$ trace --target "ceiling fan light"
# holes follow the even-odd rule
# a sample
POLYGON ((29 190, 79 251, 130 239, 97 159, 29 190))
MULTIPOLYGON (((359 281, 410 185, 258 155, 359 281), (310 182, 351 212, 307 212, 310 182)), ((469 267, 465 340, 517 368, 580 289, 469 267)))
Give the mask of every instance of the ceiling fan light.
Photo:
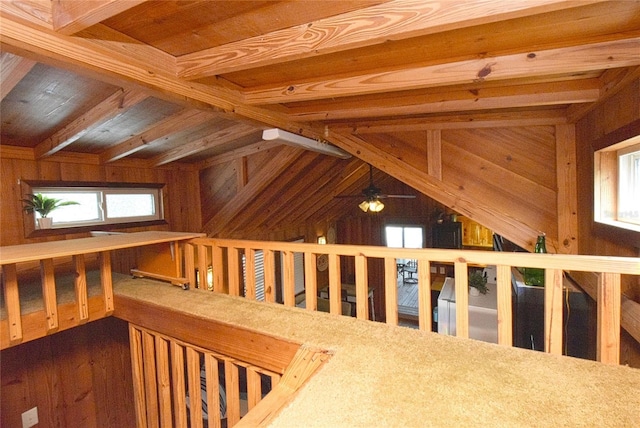
POLYGON ((364 212, 366 213, 369 209, 369 202, 367 199, 359 204, 359 208, 364 212))
POLYGON ((380 201, 377 198, 369 203, 369 207, 370 211, 375 212, 379 212, 383 210, 384 208, 384 204, 380 201))

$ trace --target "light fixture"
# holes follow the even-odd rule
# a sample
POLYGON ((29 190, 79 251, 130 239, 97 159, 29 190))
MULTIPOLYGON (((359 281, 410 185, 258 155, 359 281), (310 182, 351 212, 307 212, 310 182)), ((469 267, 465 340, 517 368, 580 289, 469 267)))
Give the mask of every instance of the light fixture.
POLYGON ((323 154, 345 159, 351 158, 351 154, 341 149, 326 142, 322 142, 295 134, 276 128, 263 130, 262 140, 274 141, 275 140, 282 142, 284 144, 300 147, 323 154))
POLYGON ((383 210, 384 208, 384 204, 377 198, 372 198, 366 200, 359 204, 359 208, 364 212, 370 211, 373 212, 379 212, 383 210))
POLYGON ((325 236, 319 236, 317 239, 317 243, 323 245, 327 243, 327 240, 325 236))

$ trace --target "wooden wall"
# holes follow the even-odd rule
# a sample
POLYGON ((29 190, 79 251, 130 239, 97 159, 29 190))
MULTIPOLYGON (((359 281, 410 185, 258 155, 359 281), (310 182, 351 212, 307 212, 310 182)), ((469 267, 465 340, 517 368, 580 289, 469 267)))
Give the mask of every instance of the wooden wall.
POLYGON ((22 427, 21 414, 25 411, 38 406, 39 427, 135 427, 135 415, 127 323, 116 318, 110 317, 18 346, 3 350, 0 359, 1 383, 0 426, 7 427, 22 427))
MULTIPOLYGON (((192 232, 199 232, 201 228, 199 184, 197 171, 177 167, 171 168, 141 168, 133 161, 122 162, 115 164, 100 165, 92 155, 80 156, 53 156, 46 161, 36 161, 31 151, 2 146, 0 154, 0 168, 2 172, 0 184, 0 246, 15 245, 34 241, 24 236, 23 222, 26 218, 22 211, 20 180, 48 180, 146 183, 166 183, 163 192, 165 216, 168 224, 164 226, 158 226, 153 229, 192 232)), ((78 238, 71 235, 63 237, 57 235, 47 239, 78 238)), ((134 231, 125 229, 121 231, 134 231)))
MULTIPOLYGON (((578 206, 579 218, 579 254, 640 257, 640 234, 629 231, 618 231, 600 228, 593 223, 594 144, 601 139, 640 119, 640 80, 636 79, 602 105, 587 114, 576 126, 577 152, 578 206)), ((623 330, 622 334, 621 363, 640 368, 640 344, 623 330)), ((631 299, 640 302, 640 279, 636 278, 622 277, 622 293, 631 299)))

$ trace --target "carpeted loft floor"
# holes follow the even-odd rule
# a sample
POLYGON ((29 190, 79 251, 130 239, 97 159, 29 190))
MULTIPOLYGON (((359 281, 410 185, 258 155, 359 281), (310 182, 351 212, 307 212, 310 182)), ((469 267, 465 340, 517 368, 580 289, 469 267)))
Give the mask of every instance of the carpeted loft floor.
POLYGON ((123 281, 114 286, 116 294, 170 306, 190 313, 333 351, 334 356, 298 393, 271 423, 273 427, 574 427, 640 427, 640 370, 621 366, 608 366, 595 362, 455 338, 417 330, 269 304, 195 290, 184 291, 177 287, 147 280, 123 281))

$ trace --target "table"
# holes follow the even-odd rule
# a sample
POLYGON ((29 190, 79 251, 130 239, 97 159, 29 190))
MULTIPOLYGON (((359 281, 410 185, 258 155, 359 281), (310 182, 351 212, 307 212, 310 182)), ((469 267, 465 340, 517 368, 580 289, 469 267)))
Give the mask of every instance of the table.
MULTIPOLYGON (((350 284, 345 283, 341 284, 342 300, 352 304, 352 315, 355 316, 356 290, 355 284, 350 284)), ((369 287, 368 291, 369 307, 371 320, 375 321, 374 288, 369 287)), ((329 299, 329 286, 325 286, 319 290, 319 296, 322 298, 329 299)))

